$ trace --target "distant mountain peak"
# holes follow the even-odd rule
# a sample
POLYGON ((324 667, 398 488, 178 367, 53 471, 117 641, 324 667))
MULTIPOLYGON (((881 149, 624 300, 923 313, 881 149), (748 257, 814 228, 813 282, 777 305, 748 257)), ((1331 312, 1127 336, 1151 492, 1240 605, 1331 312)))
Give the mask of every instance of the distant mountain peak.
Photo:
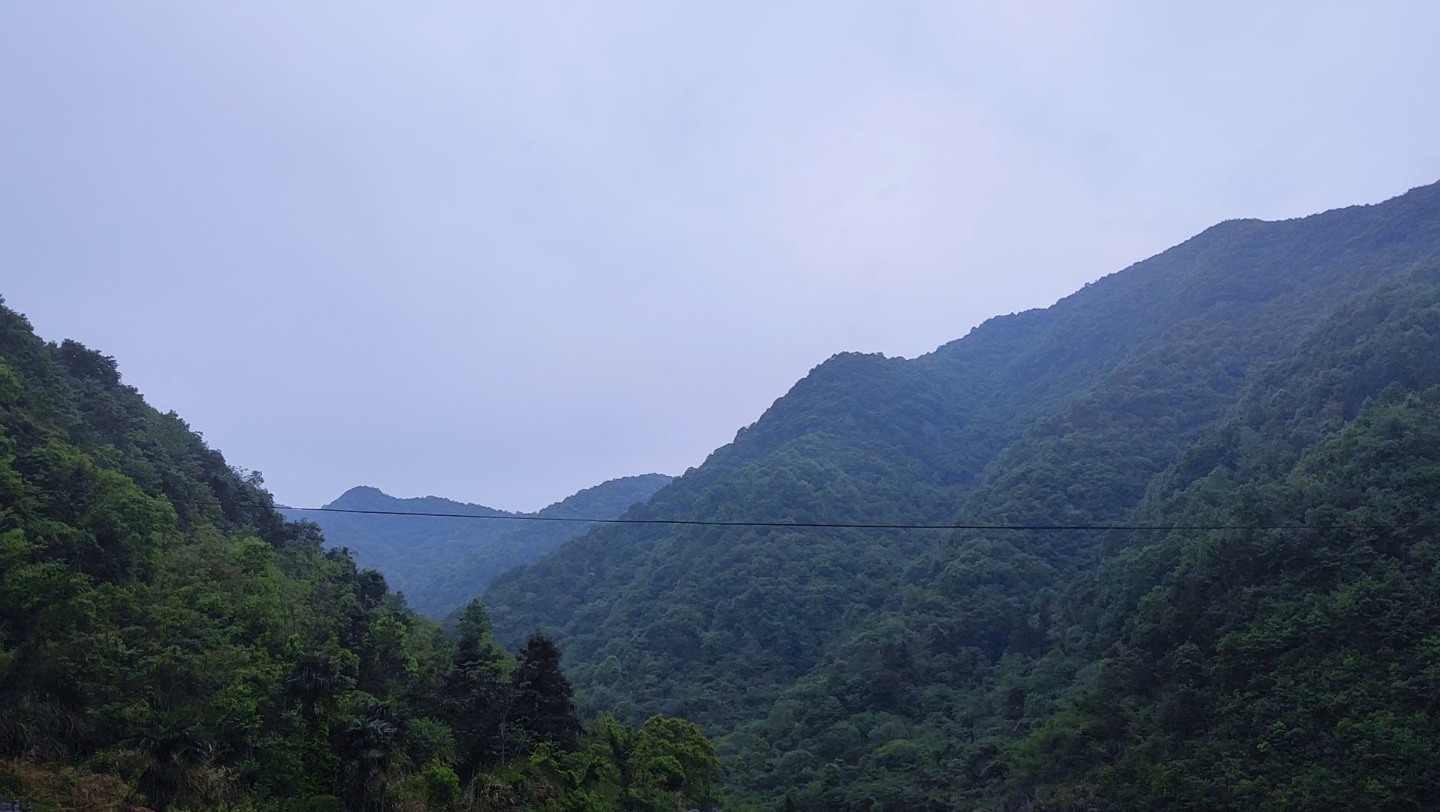
POLYGON ((338 498, 323 507, 330 509, 365 510, 390 510, 404 512, 454 512, 481 515, 526 515, 522 513, 501 510, 478 504, 466 503, 435 496, 404 498, 392 496, 372 486, 356 486, 346 491, 338 498))
POLYGON ((637 503, 643 503, 673 481, 673 477, 652 473, 613 479, 582 490, 536 513, 511 512, 434 496, 398 499, 372 486, 352 487, 325 507, 335 512, 295 512, 291 518, 306 518, 322 526, 329 545, 350 548, 360 565, 381 570, 392 587, 404 592, 417 610, 439 619, 477 594, 496 573, 533 561, 589 527, 585 519, 616 519, 637 503), (532 516, 575 520, 571 522, 534 522, 514 521, 532 516), (463 521, 472 516, 493 521, 463 521), (446 514, 442 515, 372 515, 377 514, 446 514))
POLYGON ((389 499, 394 498, 375 487, 366 485, 352 487, 334 501, 339 501, 348 498, 368 498, 379 497, 389 499))
POLYGON ((323 506, 327 509, 363 509, 368 506, 373 507, 380 504, 388 505, 401 500, 387 494, 375 487, 363 485, 350 488, 334 500, 323 506))

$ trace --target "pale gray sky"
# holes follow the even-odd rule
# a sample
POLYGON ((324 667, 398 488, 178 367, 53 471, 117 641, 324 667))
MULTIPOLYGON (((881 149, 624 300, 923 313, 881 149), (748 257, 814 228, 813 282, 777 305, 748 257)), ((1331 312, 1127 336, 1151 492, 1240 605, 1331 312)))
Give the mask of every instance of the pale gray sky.
POLYGON ((1391 197, 1440 178, 1439 4, 1431 2, 645 2, 0 2, 0 293, 50 340, 72 337, 119 359, 123 375, 161 409, 178 411, 235 465, 260 470, 281 502, 312 507, 359 483, 402 496, 433 494, 510 509, 534 509, 607 478, 651 471, 679 474, 731 438, 819 361, 845 350, 921 355, 993 315, 1041 306, 1227 218, 1286 218, 1391 197))

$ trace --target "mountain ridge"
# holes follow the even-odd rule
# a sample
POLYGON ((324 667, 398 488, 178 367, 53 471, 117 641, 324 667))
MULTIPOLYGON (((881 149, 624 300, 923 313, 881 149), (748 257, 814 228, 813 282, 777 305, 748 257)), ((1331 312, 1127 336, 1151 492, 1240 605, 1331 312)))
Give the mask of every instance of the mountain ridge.
POLYGON ((391 496, 372 486, 354 486, 324 507, 333 511, 380 511, 387 516, 289 509, 281 511, 289 518, 311 520, 324 531, 329 546, 350 549, 359 564, 375 569, 423 615, 439 620, 447 617, 479 593, 494 575, 511 567, 535 560, 568 538, 591 527, 581 519, 614 519, 636 502, 644 501, 671 479, 658 473, 613 479, 582 490, 534 513, 518 513, 436 496, 405 498, 391 496), (532 516, 578 520, 537 523, 523 520, 532 516), (469 520, 464 517, 483 517, 486 521, 469 520), (402 514, 446 514, 408 516, 402 514))
POLYGON ((354 510, 392 510, 400 508, 410 508, 402 512, 442 511, 487 516, 509 516, 532 515, 521 512, 508 511, 479 504, 463 502, 433 495, 418 497, 395 497, 376 487, 363 485, 350 488, 323 507, 329 509, 354 510))
MULTIPOLYGON (((115 360, 72 341, 46 343, 0 298, 0 808, 68 812, 95 810, 346 810, 470 808, 473 787, 504 786, 511 806, 668 809, 678 802, 709 809, 722 803, 712 786, 718 768, 711 743, 682 720, 656 718, 637 730, 604 718, 582 726, 554 643, 538 635, 513 654, 494 641, 482 606, 472 602, 449 634, 407 607, 379 572, 359 569, 345 549, 322 550, 323 535, 314 523, 284 521, 257 473, 233 468, 177 415, 159 413, 122 380, 115 360)), ((376 499, 379 492, 361 490, 351 499, 376 499)))
MULTIPOLYGON (((1140 508, 1168 471, 1242 410, 1279 409, 1265 393, 1285 391, 1316 347, 1334 345, 1348 324, 1378 324, 1375 341, 1398 352, 1408 334, 1385 326, 1402 317, 1385 296, 1422 303, 1440 267, 1440 188, 1437 183, 1384 202, 1278 222, 1232 220, 1085 287, 1050 307, 992 319, 932 353, 909 360, 843 352, 817 366, 728 444, 637 508, 636 517, 732 520, 1087 524, 1119 521, 1140 508)), ((940 790, 893 774, 882 754, 888 739, 838 750, 837 776, 824 772, 829 727, 880 712, 893 719, 894 740, 923 741, 940 786, 973 769, 981 750, 942 744, 978 712, 996 730, 1030 731, 1081 671, 1109 632, 1079 625, 1067 643, 1065 600, 1097 566, 1144 539, 1076 533, 953 534, 922 539, 916 533, 651 527, 599 527, 537 562, 497 577, 484 595, 503 639, 535 627, 553 630, 572 656, 572 674, 590 706, 637 719, 651 713, 682 713, 719 737, 737 783, 758 794, 786 779, 808 786, 805 807, 869 809, 875 787, 901 793, 884 808, 927 808, 940 790), (1031 684, 1052 654, 1064 663, 1040 688, 1033 723, 995 690, 1031 684), (830 705, 825 696, 848 696, 823 724, 802 721, 797 735, 780 720, 830 705), (786 759, 799 747, 811 761, 786 759)), ((1440 355, 1407 350, 1411 372, 1382 364, 1365 374, 1341 371, 1364 361, 1331 353, 1329 376, 1353 381, 1342 416, 1351 420, 1390 383, 1420 386, 1440 355)), ((1020 763, 1011 760, 983 791, 1019 793, 1020 763)), ((1025 735, 982 736, 995 753, 1021 754, 1025 735)))

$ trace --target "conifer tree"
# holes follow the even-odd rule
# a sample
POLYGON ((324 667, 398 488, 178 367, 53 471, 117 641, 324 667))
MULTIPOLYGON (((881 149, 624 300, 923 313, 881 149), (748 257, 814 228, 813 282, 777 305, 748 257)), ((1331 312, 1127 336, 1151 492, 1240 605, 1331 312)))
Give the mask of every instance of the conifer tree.
POLYGON ((458 766, 461 774, 468 777, 479 770, 505 760, 509 754, 506 747, 511 699, 508 677, 511 666, 508 655, 492 635, 490 620, 484 606, 478 601, 470 601, 457 624, 457 647, 449 676, 446 680, 442 703, 442 715, 454 732, 460 757, 458 766))
POLYGON ((536 630, 519 653, 515 684, 514 714, 518 724, 538 740, 548 741, 559 749, 571 751, 576 750, 581 724, 573 702, 571 685, 561 670, 561 651, 552 639, 536 630))

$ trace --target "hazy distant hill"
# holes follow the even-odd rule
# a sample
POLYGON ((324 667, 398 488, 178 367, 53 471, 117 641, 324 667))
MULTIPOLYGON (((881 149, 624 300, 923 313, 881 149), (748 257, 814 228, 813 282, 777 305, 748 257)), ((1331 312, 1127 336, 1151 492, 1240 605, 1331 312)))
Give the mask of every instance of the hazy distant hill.
MULTIPOLYGON (((494 808, 493 799, 506 809, 716 809, 714 748, 688 722, 658 718, 635 730, 603 718, 582 730, 553 643, 539 636, 513 654, 498 646, 478 605, 465 612, 451 634, 407 608, 374 570, 361 570, 343 549, 324 549, 318 527, 282 519, 258 475, 234 469, 175 413, 161 414, 121 380, 116 360, 72 341, 46 343, 0 298, 0 810, 338 810, 494 808)), ((603 485, 576 498, 580 507, 615 513, 654 485, 641 480, 603 485)), ((392 500, 371 489, 350 493, 339 504, 390 508, 392 500)), ((435 500, 406 500, 418 509, 489 510, 435 500)))
POLYGON ((516 566, 531 563, 555 550, 564 541, 584 533, 595 525, 578 519, 610 519, 620 517, 633 506, 644 503, 674 478, 657 473, 611 480, 581 491, 540 511, 535 515, 557 519, 574 518, 578 521, 504 522, 508 530, 492 544, 474 546, 458 561, 441 567, 416 587, 414 605, 430 617, 441 618, 480 594, 495 576, 516 566))
POLYGON ((411 606, 424 615, 439 619, 478 595, 496 574, 512 567, 534 561, 558 547, 560 543, 591 528, 590 522, 532 522, 514 519, 529 515, 556 518, 614 519, 636 503, 644 502, 672 478, 657 473, 612 480, 579 492, 534 514, 515 513, 436 497, 400 499, 368 486, 355 487, 324 507, 337 510, 386 511, 401 513, 436 513, 491 517, 484 520, 425 516, 401 516, 302 511, 286 511, 291 518, 312 520, 323 529, 329 546, 350 548, 360 565, 383 572, 392 589, 404 593, 411 606))
MULTIPOLYGON (((964 531, 605 525, 561 543, 569 523, 531 524, 493 508, 354 489, 332 505, 354 509, 468 513, 489 519, 318 515, 351 523, 351 545, 400 568, 416 562, 420 599, 464 591, 520 554, 553 553, 495 577, 487 594, 498 632, 514 641, 538 625, 558 631, 586 707, 638 720, 659 712, 693 718, 718 736, 726 783, 755 808, 847 811, 1440 809, 1440 184, 1385 202, 1280 223, 1228 222, 1042 310, 994 319, 921 359, 842 354, 821 365, 702 466, 669 483, 655 476, 610 482, 546 509, 554 517, 1030 526, 964 531), (1133 529, 1046 531, 1034 525, 1100 525, 1133 529)), ((258 477, 234 470, 175 414, 160 415, 121 380, 115 360, 70 341, 49 345, 0 302, 0 787, 45 807, 207 808, 223 797, 247 808, 370 808, 378 798, 417 808, 442 795, 506 808, 713 808, 710 746, 681 721, 654 718, 637 732, 600 716, 575 753, 555 733, 575 728, 554 646, 537 636, 516 659, 499 649, 478 606, 448 639, 307 524, 284 522, 258 477)))
POLYGON ((1043 309, 989 320, 965 337, 914 361, 844 353, 817 367, 757 421, 634 513, 644 518, 863 523, 1316 525, 1314 532, 866 531, 609 525, 565 544, 553 555, 495 579, 485 597, 501 634, 513 640, 538 625, 557 631, 592 706, 632 717, 681 713, 720 735, 731 778, 756 800, 788 786, 799 809, 949 809, 991 804, 1051 808, 1374 808, 1435 804, 1440 731, 1429 715, 1440 676, 1432 667, 1440 589, 1432 578, 1435 529, 1380 531, 1359 526, 1435 522, 1440 486, 1440 185, 1382 203, 1282 222, 1229 221, 1043 309))

